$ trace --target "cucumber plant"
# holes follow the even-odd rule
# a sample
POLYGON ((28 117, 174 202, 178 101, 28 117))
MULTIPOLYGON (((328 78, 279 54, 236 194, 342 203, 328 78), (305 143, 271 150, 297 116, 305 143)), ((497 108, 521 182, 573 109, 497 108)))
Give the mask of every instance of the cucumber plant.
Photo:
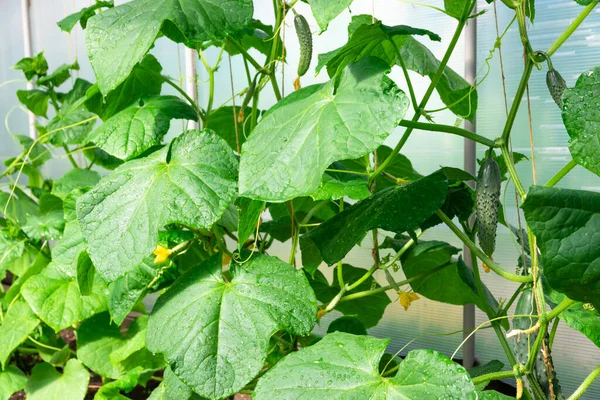
POLYGON ((77 63, 51 69, 42 52, 15 65, 38 88, 16 92, 20 103, 36 116, 37 138, 15 135, 23 150, 4 163, 0 196, 0 399, 23 392, 31 399, 226 399, 245 393, 256 399, 497 399, 509 397, 485 388, 493 380, 513 380, 517 399, 580 398, 600 373, 599 365, 572 394, 560 387, 551 352, 559 319, 600 346, 600 263, 600 193, 555 187, 577 164, 599 176, 598 120, 600 69, 584 71, 570 88, 552 66, 551 59, 594 9, 599 1, 580 1, 581 13, 548 49, 538 50, 526 31, 535 14, 535 1, 503 0, 499 6, 514 14, 525 55, 523 73, 499 138, 435 122, 437 113, 445 112, 473 121, 478 104, 477 89, 447 65, 473 11, 476 0, 445 0, 443 11, 457 26, 440 61, 426 46, 441 39, 432 28, 384 24, 372 15, 353 15, 345 45, 320 55, 315 69, 322 81, 282 97, 278 71, 286 67, 282 28, 294 21, 300 43, 299 77, 308 72, 312 55, 311 27, 295 8, 311 9, 321 32, 353 1, 273 0, 274 26, 255 20, 253 0, 179 2, 166 0, 145 1, 132 0, 118 6, 101 0, 57 23, 67 33, 78 24, 85 30, 86 49, 94 74, 94 81, 70 77, 77 63), (409 312, 412 302, 435 301, 457 305, 474 304, 486 314, 510 366, 497 362, 470 371, 434 349, 413 350, 401 356, 385 353, 388 340, 367 336, 367 329, 376 326, 393 299, 409 312), (542 70, 547 61, 550 96, 560 106, 572 158, 547 184, 525 188, 514 164, 525 158, 509 146, 530 77, 542 70), (459 168, 433 166, 425 175, 417 172, 402 151, 416 129, 466 137, 489 149, 479 174, 476 192, 467 184, 476 178, 459 168), (160 60, 149 53, 159 35, 194 49, 208 73, 208 101, 196 102, 162 71, 160 60), (524 216, 523 225, 512 230, 522 252, 515 265, 500 265, 492 259, 498 222, 508 226, 500 204, 501 181, 511 181, 524 216), (248 86, 227 103, 215 108, 215 84, 222 61, 232 56, 242 59, 248 86), (478 266, 479 261, 508 282, 520 284, 509 302, 500 302, 484 284, 478 266), (372 261, 367 265, 349 265, 347 254, 367 236, 372 237, 372 261), (73 168, 55 180, 45 175, 43 167, 52 157, 67 158, 73 168), (467 253, 431 236, 437 224, 445 224, 468 249, 467 253), (418 101, 408 71, 430 78, 429 87, 418 101), (330 322, 334 311, 345 315, 329 324, 326 335, 313 334, 316 323, 330 322), (445 105, 445 110, 425 111, 434 91, 445 105), (198 122, 200 129, 177 129, 172 119, 198 122), (399 126, 404 132, 392 149, 383 143, 399 126), (398 65, 405 77, 402 87, 388 75, 398 65), (266 107, 263 94, 272 90, 277 102, 266 107), (216 48, 217 59, 208 61, 209 48, 216 48), (277 257, 282 248, 289 249, 289 256, 277 257), (164 140, 171 126, 175 138, 164 140))

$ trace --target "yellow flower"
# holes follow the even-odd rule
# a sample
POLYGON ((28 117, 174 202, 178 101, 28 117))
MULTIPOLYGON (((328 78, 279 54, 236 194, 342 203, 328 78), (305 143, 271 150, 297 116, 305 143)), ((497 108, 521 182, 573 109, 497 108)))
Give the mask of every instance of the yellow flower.
POLYGON ((157 244, 156 248, 153 252, 153 254, 157 257, 155 257, 154 261, 155 265, 157 263, 165 262, 172 253, 170 249, 162 247, 161 245, 157 244))
POLYGON ((413 292, 406 292, 401 290, 398 292, 399 296, 399 300, 402 307, 407 311, 412 302, 417 300, 421 298, 415 293, 413 292))
POLYGON ((485 272, 485 273, 489 273, 490 271, 490 267, 486 264, 483 262, 482 263, 482 267, 485 272))

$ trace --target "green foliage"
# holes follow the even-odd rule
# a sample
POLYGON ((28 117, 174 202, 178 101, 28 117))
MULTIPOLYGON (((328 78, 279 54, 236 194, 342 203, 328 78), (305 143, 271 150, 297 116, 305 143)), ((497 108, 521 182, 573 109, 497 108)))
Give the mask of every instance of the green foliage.
MULTIPOLYGON (((528 0, 517 9, 511 0, 503 0, 507 13, 516 13, 515 28, 506 32, 525 44, 525 69, 500 138, 493 140, 460 128, 461 119, 473 119, 477 106, 477 89, 447 65, 466 25, 481 14, 473 14, 474 1, 445 0, 438 10, 457 31, 442 43, 449 50, 439 60, 427 46, 442 39, 430 30, 402 25, 385 25, 370 15, 354 15, 348 26, 348 40, 341 47, 319 55, 316 71, 326 68, 330 78, 282 96, 295 77, 282 64, 292 58, 282 39, 299 3, 274 0, 272 26, 253 19, 253 0, 135 0, 118 2, 98 0, 58 22, 60 29, 70 33, 78 23, 85 32, 87 53, 96 79, 90 82, 71 75, 80 68, 77 62, 50 68, 42 52, 13 66, 37 88, 17 91, 17 100, 36 116, 37 139, 14 134, 17 152, 3 161, 0 214, 0 400, 24 389, 29 400, 82 400, 93 396, 92 386, 97 400, 123 400, 144 392, 151 400, 224 399, 243 392, 255 399, 362 398, 393 399, 509 399, 498 392, 483 390, 493 380, 521 376, 527 386, 523 398, 551 398, 546 366, 556 317, 600 347, 599 195, 593 192, 536 186, 526 192, 514 165, 528 158, 510 150, 510 134, 524 128, 513 124, 535 64, 556 52, 592 10, 594 3, 576 1, 587 6, 544 54, 527 35, 527 19, 534 21, 534 1, 528 0), (418 350, 394 355, 384 352, 388 341, 369 337, 366 330, 391 323, 383 314, 396 297, 407 312, 411 301, 474 304, 486 314, 511 365, 493 362, 468 371, 433 350, 418 350), (492 181, 481 178, 477 194, 469 184, 476 178, 456 167, 420 164, 417 173, 404 148, 415 126, 465 137, 490 148, 479 164, 494 164, 492 181), (195 81, 204 95, 199 102, 188 97, 178 82, 164 75, 160 61, 149 52, 158 38, 183 44, 197 53, 209 79, 195 81), (507 312, 520 293, 501 301, 484 285, 477 258, 506 280, 524 283, 516 311, 533 317, 513 317, 515 329, 535 329, 509 344, 507 312), (496 218, 494 207, 498 207, 498 221, 511 230, 523 252, 516 274, 491 259, 496 218), (498 201, 502 181, 514 184, 527 224, 516 229, 506 221, 498 201), (231 80, 231 100, 215 105, 217 80, 231 80), (370 255, 354 267, 343 259, 359 246, 370 247, 370 255), (73 168, 58 176, 47 176, 47 162, 68 161, 73 168), (413 88, 413 72, 431 80, 420 102, 413 88), (196 120, 203 130, 184 130, 171 119, 196 120), (438 114, 459 116, 455 126, 437 125, 438 114), (428 101, 435 90, 446 108, 432 111, 428 101), (470 251, 463 253, 447 235, 451 230, 470 251), (554 308, 536 319, 535 302, 554 308), (328 332, 323 338, 311 334, 317 322, 328 332), (393 80, 392 67, 403 73, 402 88, 393 80), (475 268, 468 268, 462 258, 471 256, 475 268), (440 223, 446 225, 443 242, 438 236, 440 223), (534 235, 540 251, 532 258, 534 235), (473 211, 478 210, 479 224, 472 225, 473 211), (410 99, 415 113, 406 121, 410 99), (159 381, 150 395, 150 379, 159 381)), ((598 68, 583 73, 569 90, 549 62, 549 95, 561 108, 573 158, 547 185, 555 187, 577 162, 598 175, 598 68)), ((349 0, 307 0, 321 32, 353 2, 349 0)), ((326 46, 307 21, 300 21, 300 76, 309 69, 311 40, 315 50, 326 46)), ((557 399, 562 397, 555 370, 551 375, 557 399)), ((578 390, 583 393, 595 376, 591 375, 578 390)))
POLYGON ((328 335, 317 344, 290 355, 280 362, 259 381, 254 398, 258 400, 280 398, 292 399, 325 397, 332 398, 343 396, 350 398, 407 399, 442 398, 462 400, 477 398, 474 387, 466 370, 435 351, 417 350, 410 352, 401 363, 396 375, 390 378, 383 378, 378 371, 378 363, 389 341, 363 336, 356 336, 339 332, 328 335), (428 376, 436 375, 436 381, 428 381, 428 376))

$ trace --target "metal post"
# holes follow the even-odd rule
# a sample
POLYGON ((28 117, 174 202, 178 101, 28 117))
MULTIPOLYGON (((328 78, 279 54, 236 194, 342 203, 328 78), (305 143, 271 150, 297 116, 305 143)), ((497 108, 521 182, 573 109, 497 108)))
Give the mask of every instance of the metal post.
MULTIPOLYGON (((197 103, 198 99, 197 82, 197 77, 196 60, 197 58, 195 50, 185 47, 185 90, 192 100, 197 103)), ((197 121, 189 121, 189 129, 198 129, 199 126, 197 121)))
MULTIPOLYGON (((474 84, 476 75, 476 54, 477 18, 469 19, 465 32, 465 78, 469 83, 474 84)), ((464 170, 474 175, 476 170, 476 142, 465 138, 464 143, 464 170)), ((464 337, 468 336, 475 328, 475 304, 464 305, 463 312, 463 321, 464 337)), ((470 368, 474 365, 475 357, 475 334, 463 345, 463 367, 470 368)), ((471 255, 469 247, 463 246, 464 260, 468 266, 477 268, 477 265, 473 266, 471 262, 471 255)), ((465 121, 465 129, 475 132, 475 117, 472 122, 465 121)), ((477 11, 476 4, 473 10, 474 15, 477 11)), ((470 182, 470 186, 474 186, 474 182, 470 182)))
MULTIPOLYGON (((22 31, 23 40, 24 48, 24 57, 33 57, 32 46, 31 34, 30 13, 30 0, 21 0, 21 9, 22 31)), ((33 139, 37 139, 37 131, 35 127, 35 117, 32 112, 28 111, 29 132, 29 136, 33 139)), ((30 90, 34 88, 33 82, 29 81, 27 84, 27 89, 30 90)))

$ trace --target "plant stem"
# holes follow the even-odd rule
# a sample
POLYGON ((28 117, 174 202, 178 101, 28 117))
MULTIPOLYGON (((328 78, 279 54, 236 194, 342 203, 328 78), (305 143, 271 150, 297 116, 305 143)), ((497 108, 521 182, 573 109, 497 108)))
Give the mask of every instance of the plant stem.
MULTIPOLYGON (((418 109, 423 111, 440 79, 458 41, 461 35, 475 2, 474 1, 470 1, 465 3, 465 7, 461 18, 442 60, 439 65, 437 70, 430 84, 419 105, 418 109)), ((388 156, 377 168, 370 176, 369 181, 372 182, 377 176, 382 173, 395 156, 399 153, 411 134, 414 128, 408 127, 401 138, 393 150, 388 156)), ((420 112, 415 114, 411 121, 417 122, 422 114, 420 112)))
POLYGON ((520 106, 521 101, 525 92, 534 64, 531 59, 527 58, 524 70, 512 104, 504 128, 501 139, 504 146, 506 146, 508 142, 513 125, 520 106))
POLYGON ((435 124, 405 120, 401 120, 398 126, 408 127, 416 129, 439 132, 449 133, 473 140, 474 141, 482 144, 488 147, 500 147, 495 141, 482 136, 470 131, 457 127, 449 125, 435 124))
POLYGON ((536 356, 539 351, 546 334, 548 324, 543 322, 539 326, 539 330, 538 330, 536 339, 532 347, 531 347, 528 359, 526 366, 525 365, 526 370, 531 371, 534 363, 537 358, 536 356))
POLYGON ((251 56, 237 40, 230 36, 229 39, 230 43, 241 53, 245 60, 247 60, 257 71, 262 72, 266 72, 262 66, 251 56))
POLYGON ((74 168, 79 168, 79 167, 74 159, 71 154, 69 149, 67 145, 66 144, 62 146, 70 162, 74 168))
POLYGON ((518 193, 521 200, 523 202, 526 195, 526 192, 518 176, 507 145, 505 141, 501 147, 501 151, 509 174, 518 193))
POLYGON ((370 277, 371 277, 373 273, 377 270, 377 266, 375 265, 374 265, 360 278, 355 282, 347 287, 347 291, 350 291, 356 288, 370 277))
POLYGON ((499 371, 501 372, 496 372, 478 376, 472 379, 473 383, 473 384, 478 385, 476 384, 484 383, 489 381, 500 380, 510 378, 514 378, 515 376, 515 372, 513 371, 499 371))
POLYGON ((517 275, 506 271, 492 260, 469 239, 469 237, 460 230, 443 211, 439 210, 435 213, 457 236, 474 254, 497 274, 508 280, 516 282, 531 282, 533 277, 529 276, 517 275))
POLYGON ((412 105, 416 114, 420 114, 421 110, 419 109, 415 94, 409 74, 401 54, 400 50, 393 39, 394 38, 390 38, 388 42, 391 42, 394 47, 396 51, 396 58, 398 63, 401 67, 408 87, 412 105))
POLYGON ((571 160, 552 177, 545 185, 547 187, 553 187, 573 169, 577 164, 574 160, 571 160))
POLYGON ((172 87, 184 97, 196 111, 198 115, 198 121, 199 123, 200 119, 204 117, 204 113, 203 112, 189 95, 180 87, 176 83, 172 82, 170 78, 164 75, 160 75, 160 76, 164 82, 168 84, 172 87))
POLYGON ((337 265, 337 276, 340 289, 343 289, 345 285, 343 275, 343 264, 341 260, 340 260, 337 265))
POLYGON ((331 172, 340 173, 351 174, 355 175, 368 176, 369 174, 365 172, 354 171, 350 170, 329 169, 326 169, 326 172, 331 172))
POLYGON ((598 365, 588 376, 576 390, 567 400, 575 400, 580 398, 594 381, 600 374, 600 365, 598 365))
POLYGON ((591 12, 598 3, 598 1, 593 1, 583 9, 579 15, 576 18, 548 49, 546 53, 550 56, 556 52, 562 45, 573 33, 591 12))
POLYGON ((562 302, 550 311, 546 313, 545 318, 544 318, 546 322, 548 322, 555 318, 559 316, 559 314, 571 307, 575 302, 575 301, 568 298, 565 298, 562 302))

